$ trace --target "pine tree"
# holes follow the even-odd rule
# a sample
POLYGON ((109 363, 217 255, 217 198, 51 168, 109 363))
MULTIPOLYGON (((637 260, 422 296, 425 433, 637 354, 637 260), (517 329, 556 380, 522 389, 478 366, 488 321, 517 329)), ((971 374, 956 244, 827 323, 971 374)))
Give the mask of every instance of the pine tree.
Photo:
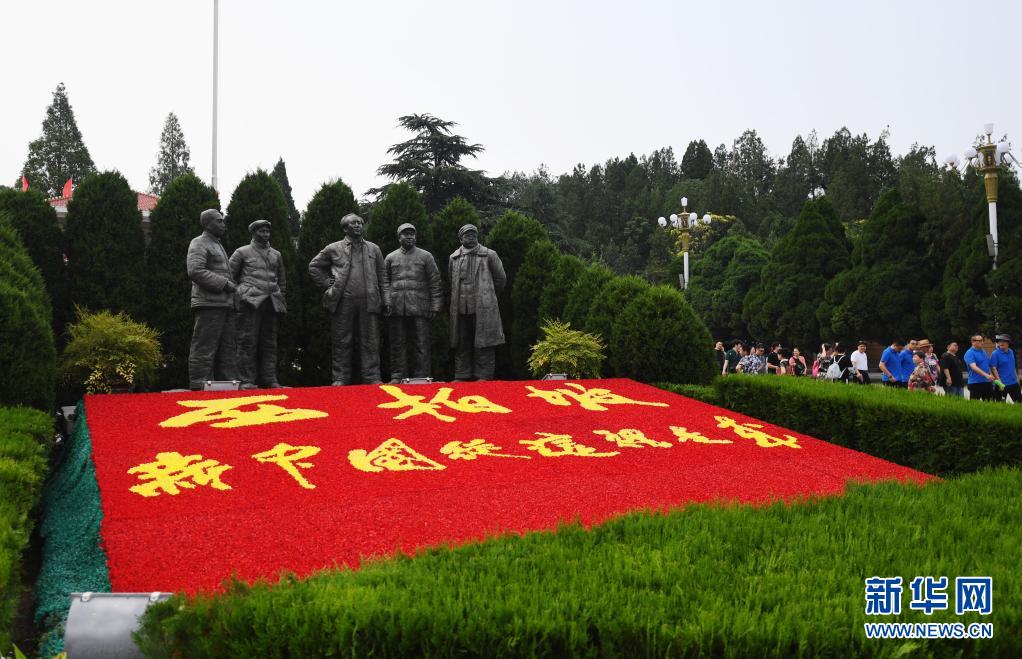
POLYGON ((11 224, 18 233, 32 260, 42 275, 53 309, 53 334, 60 342, 64 327, 71 317, 68 295, 67 269, 64 263, 64 236, 59 227, 55 210, 46 200, 41 193, 31 188, 25 193, 4 187, 0 192, 0 211, 8 214, 11 224))
POLYGON ((693 308, 706 324, 712 335, 721 339, 748 336, 748 328, 742 317, 743 300, 751 287, 759 282, 762 269, 769 259, 769 252, 756 240, 744 235, 730 235, 711 246, 692 266, 691 281, 685 294, 693 308))
POLYGON ((145 247, 140 214, 137 208, 137 196, 121 173, 111 171, 87 176, 76 189, 73 198, 69 203, 65 235, 66 239, 71 303, 93 311, 108 310, 139 317, 138 311, 145 307, 143 276, 145 247))
POLYGON ((281 253, 286 271, 286 288, 285 292, 287 311, 280 320, 278 339, 278 371, 282 384, 297 383, 300 377, 295 368, 302 338, 302 278, 307 276, 307 263, 301 265, 291 233, 287 215, 287 206, 282 190, 274 178, 264 170, 258 170, 244 177, 235 190, 227 209, 227 234, 224 240, 225 249, 230 256, 236 248, 251 243, 251 235, 248 229, 250 223, 257 220, 268 220, 271 225, 271 245, 281 253))
POLYGON ((94 173, 96 169, 77 125, 63 82, 56 87, 51 105, 46 109, 46 116, 42 124, 42 136, 30 143, 28 156, 21 172, 30 185, 49 197, 60 196, 67 179, 79 184, 87 175, 94 173))
POLYGON ((538 340, 540 320, 538 300, 554 275, 554 270, 561 256, 555 245, 547 239, 535 241, 526 251, 525 258, 514 280, 511 293, 512 305, 518 310, 506 325, 510 324, 510 333, 504 333, 510 340, 511 371, 515 377, 528 377, 527 362, 532 346, 538 340))
POLYGON ((358 205, 350 188, 341 179, 323 184, 310 201, 304 215, 298 249, 299 274, 304 313, 299 362, 301 372, 300 383, 307 386, 328 385, 332 380, 331 357, 330 319, 328 311, 322 307, 322 291, 314 287, 307 271, 310 261, 327 245, 344 238, 344 233, 340 226, 340 219, 347 214, 358 211, 358 205))
POLYGON ((171 181, 184 174, 193 173, 193 169, 189 165, 190 154, 177 116, 172 112, 167 116, 160 140, 160 148, 157 163, 149 172, 150 193, 157 195, 161 195, 171 181))
POLYGON ((549 320, 563 320, 565 307, 569 301, 570 294, 586 266, 585 262, 573 255, 561 255, 555 265, 551 276, 540 297, 539 316, 542 321, 549 320))
POLYGON ((281 156, 272 171, 271 174, 280 186, 287 202, 289 224, 292 236, 296 237, 300 236, 301 224, 301 217, 299 212, 296 208, 284 161, 281 156))
POLYGON ((187 365, 193 321, 190 305, 191 283, 186 271, 185 260, 190 240, 202 232, 199 217, 202 211, 211 208, 220 209, 220 202, 215 190, 192 173, 186 173, 172 180, 165 188, 159 202, 151 214, 151 226, 145 272, 146 307, 144 317, 149 326, 160 332, 164 363, 158 378, 161 388, 175 388, 184 386, 188 377, 187 365))
POLYGON ((574 329, 581 330, 585 328, 590 307, 605 284, 610 281, 613 276, 612 272, 604 263, 592 263, 580 274, 575 284, 569 293, 567 302, 565 306, 563 317, 574 329))
POLYGON ((710 172, 714 166, 713 159, 713 155, 704 140, 692 140, 688 145, 682 159, 681 168, 683 177, 687 179, 704 179, 710 172))

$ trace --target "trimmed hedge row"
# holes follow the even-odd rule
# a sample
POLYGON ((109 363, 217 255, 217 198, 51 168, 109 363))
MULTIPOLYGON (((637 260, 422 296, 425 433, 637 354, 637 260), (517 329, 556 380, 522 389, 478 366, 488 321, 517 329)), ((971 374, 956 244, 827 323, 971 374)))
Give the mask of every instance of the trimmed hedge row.
POLYGON ((148 608, 137 639, 148 657, 416 656, 555 657, 773 656, 784 657, 897 656, 916 649, 919 656, 1016 656, 1022 625, 1022 589, 1017 578, 1017 548, 1022 542, 1022 471, 1003 468, 919 487, 915 484, 852 485, 844 496, 752 506, 694 505, 667 513, 634 513, 588 529, 576 523, 551 532, 511 535, 454 548, 432 548, 413 558, 404 557, 367 564, 358 571, 328 571, 301 581, 287 577, 278 584, 232 585, 224 596, 176 597, 148 608), (900 616, 865 616, 863 579, 877 575, 912 579, 919 575, 992 576, 995 590, 993 616, 954 615, 954 608, 927 616, 904 603, 900 616), (865 638, 864 622, 952 622, 996 622, 993 639, 916 641, 909 646, 865 638))
POLYGON ((699 388, 662 385, 666 389, 701 400, 928 473, 942 475, 972 472, 988 466, 1022 465, 1022 408, 1001 403, 983 402, 875 386, 863 386, 824 382, 803 378, 734 375, 714 380, 711 393, 699 388))
POLYGON ((28 544, 33 524, 30 514, 38 499, 47 467, 47 457, 53 434, 53 419, 45 413, 24 407, 0 407, 0 654, 11 646, 11 626, 21 598, 21 578, 22 554, 28 544))

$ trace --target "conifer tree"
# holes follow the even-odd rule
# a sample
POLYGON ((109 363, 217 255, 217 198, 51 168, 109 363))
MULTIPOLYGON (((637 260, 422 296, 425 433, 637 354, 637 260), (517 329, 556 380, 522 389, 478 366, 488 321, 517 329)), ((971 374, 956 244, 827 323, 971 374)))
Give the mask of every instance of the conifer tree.
POLYGON ((31 188, 35 188, 48 197, 60 196, 67 179, 79 185, 86 176, 95 172, 96 168, 83 141, 81 133, 77 126, 64 84, 60 82, 54 92, 53 98, 42 124, 42 136, 30 143, 28 156, 21 172, 31 188))
POLYGON ((65 234, 66 239, 71 303, 93 311, 108 310, 140 317, 138 312, 145 307, 143 276, 145 247, 140 214, 137 208, 137 196, 123 176, 115 170, 87 176, 75 190, 73 199, 69 202, 65 234))
POLYGON ((742 317, 743 300, 751 287, 760 281, 760 274, 769 257, 769 252, 756 240, 744 235, 730 235, 714 244, 695 262, 692 268, 691 281, 685 295, 694 309, 714 336, 720 339, 748 336, 748 329, 742 317))
POLYGON ((292 237, 299 237, 301 228, 301 217, 299 212, 296 208, 284 161, 281 156, 272 171, 271 174, 281 187, 284 196, 287 203, 288 213, 288 218, 292 237))
POLYGON ((149 171, 150 193, 161 196, 169 183, 179 176, 193 171, 189 164, 190 154, 177 116, 172 112, 167 116, 160 140, 160 148, 156 165, 149 171))
POLYGON ((511 371, 515 377, 527 377, 528 373, 527 362, 532 346, 538 339, 540 320, 538 301, 554 275, 554 271, 561 257, 559 251, 551 241, 543 239, 533 243, 527 250, 524 260, 513 282, 511 294, 511 303, 518 310, 506 325, 510 325, 510 334, 504 333, 510 340, 511 371))
POLYGON ((432 230, 425 207, 418 192, 410 185, 402 182, 389 186, 381 200, 373 207, 366 231, 367 239, 377 244, 385 256, 398 248, 397 227, 406 222, 413 224, 416 228, 418 247, 432 252, 432 230))
POLYGON ((192 173, 186 173, 172 180, 167 186, 151 215, 151 225, 145 272, 146 307, 144 317, 149 326, 160 332, 164 364, 158 377, 161 388, 176 388, 186 385, 188 376, 187 362, 193 325, 193 318, 190 307, 191 282, 186 272, 185 259, 190 240, 202 232, 199 216, 203 210, 221 207, 216 191, 192 173))

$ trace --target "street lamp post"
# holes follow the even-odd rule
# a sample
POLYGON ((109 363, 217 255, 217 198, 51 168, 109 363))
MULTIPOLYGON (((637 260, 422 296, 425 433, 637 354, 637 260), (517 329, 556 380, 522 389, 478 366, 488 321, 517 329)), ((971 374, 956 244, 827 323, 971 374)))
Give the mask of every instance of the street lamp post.
MULTIPOLYGON (((998 261, 999 249, 997 222, 997 211, 998 179, 999 171, 1002 166, 1008 166, 1013 162, 1018 164, 1018 160, 1011 154, 1009 143, 1002 141, 995 144, 992 139, 993 123, 988 123, 983 126, 987 141, 977 147, 969 147, 964 154, 966 166, 971 166, 984 175, 985 191, 988 203, 989 230, 988 239, 988 251, 992 259, 992 270, 996 270, 998 261)), ((944 159, 947 164, 957 170, 960 160, 956 153, 944 159)))
MULTIPOLYGON (((687 211, 687 197, 681 197, 681 214, 670 214, 670 224, 672 229, 680 234, 681 252, 683 256, 683 274, 680 281, 682 288, 687 290, 689 279, 689 244, 690 236, 689 231, 700 223, 709 224, 711 220, 711 216, 707 212, 700 221, 696 213, 687 211)), ((660 227, 667 228, 669 220, 661 216, 657 219, 660 227)))

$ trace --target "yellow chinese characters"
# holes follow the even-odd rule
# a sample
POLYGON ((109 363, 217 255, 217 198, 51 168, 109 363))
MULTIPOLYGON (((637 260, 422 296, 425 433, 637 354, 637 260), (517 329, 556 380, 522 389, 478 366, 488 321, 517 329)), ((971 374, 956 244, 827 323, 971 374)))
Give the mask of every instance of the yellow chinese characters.
POLYGON ((684 443, 690 440, 695 443, 712 444, 729 444, 734 443, 730 440, 718 439, 711 439, 696 431, 688 431, 685 427, 671 426, 670 429, 680 443, 684 443))
POLYGON ((603 437, 607 441, 615 443, 618 447, 625 448, 641 448, 648 446, 662 448, 669 448, 674 445, 669 442, 662 442, 648 438, 641 430, 628 428, 622 429, 615 433, 607 430, 596 430, 592 432, 603 437))
POLYGON ((443 414, 439 410, 443 407, 465 413, 478 413, 485 412, 492 413, 509 414, 512 410, 494 403, 482 396, 474 395, 466 396, 453 400, 449 399, 453 389, 449 387, 441 387, 429 402, 424 395, 412 395, 405 392, 397 386, 387 385, 381 385, 381 389, 395 398, 395 401, 377 405, 382 409, 398 409, 408 407, 407 411, 397 415, 393 419, 402 420, 421 414, 428 414, 441 421, 448 422, 454 422, 457 418, 443 414))
POLYGON ((496 453, 502 448, 482 439, 474 439, 468 442, 460 442, 454 441, 446 443, 440 450, 441 453, 448 456, 450 460, 456 460, 460 459, 472 461, 481 456, 532 459, 528 456, 515 455, 496 453))
POLYGON ((301 473, 297 467, 310 468, 314 466, 311 462, 303 461, 318 454, 321 449, 315 446, 293 446, 286 443, 279 443, 270 450, 252 455, 252 457, 260 462, 277 464, 296 480, 300 486, 306 489, 315 489, 315 485, 311 484, 301 473))
POLYGON ((768 448, 782 445, 791 448, 800 449, 797 443, 797 438, 786 434, 782 438, 774 437, 761 430, 762 425, 750 423, 740 424, 734 419, 723 416, 714 416, 719 428, 731 430, 741 438, 754 440, 759 447, 768 448))
POLYGON ((393 437, 384 442, 375 449, 368 452, 362 449, 350 450, 348 456, 349 461, 355 468, 365 472, 376 473, 386 471, 443 470, 445 466, 436 462, 417 452, 401 441, 393 437))
POLYGON ((553 390, 540 390, 533 386, 525 386, 530 392, 527 397, 540 398, 550 404, 560 406, 571 406, 571 400, 576 401, 584 409, 592 411, 607 411, 606 405, 636 405, 662 407, 670 407, 665 403, 636 401, 614 393, 607 389, 599 388, 588 389, 582 385, 575 383, 566 383, 564 388, 560 388, 553 390))
POLYGON ((540 439, 532 440, 520 440, 519 443, 526 446, 528 450, 537 452, 544 457, 562 457, 566 456, 589 457, 610 457, 620 455, 618 451, 600 453, 595 448, 574 442, 571 435, 536 432, 540 439))
POLYGON ((215 428, 232 428, 328 417, 326 412, 309 409, 290 409, 266 403, 273 401, 287 400, 287 395, 263 395, 211 400, 192 400, 176 401, 181 406, 194 409, 163 421, 159 425, 166 428, 182 428, 201 423, 208 423, 215 428), (243 410, 239 408, 255 405, 256 410, 243 410))
POLYGON ((193 489, 197 486, 208 486, 218 490, 228 490, 232 488, 220 480, 221 475, 232 467, 211 459, 205 459, 200 455, 190 455, 184 456, 176 452, 162 452, 157 454, 155 461, 138 465, 129 469, 127 473, 136 474, 139 481, 149 481, 131 487, 129 490, 144 497, 152 497, 164 493, 171 495, 178 495, 182 489, 193 489))

